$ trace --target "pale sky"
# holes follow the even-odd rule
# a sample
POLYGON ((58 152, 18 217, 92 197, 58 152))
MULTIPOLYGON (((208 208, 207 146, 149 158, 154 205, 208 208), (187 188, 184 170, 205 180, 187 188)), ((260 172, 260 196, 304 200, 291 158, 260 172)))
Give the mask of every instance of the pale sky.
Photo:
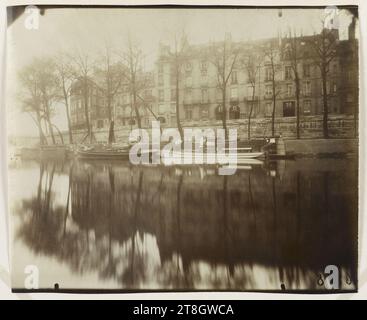
MULTIPOLYGON (((101 52, 106 41, 112 44, 116 49, 123 48, 128 32, 138 41, 146 57, 146 68, 150 68, 155 60, 160 42, 169 44, 175 31, 184 29, 189 38, 189 42, 193 44, 206 43, 212 40, 219 40, 223 39, 225 32, 231 32, 233 40, 252 40, 277 36, 278 29, 285 31, 291 28, 304 35, 312 34, 321 30, 321 19, 324 14, 324 9, 282 9, 282 18, 278 18, 278 9, 169 9, 85 8, 60 8, 46 11, 45 15, 40 17, 38 30, 27 30, 24 25, 27 14, 23 14, 7 31, 7 83, 6 98, 8 110, 7 117, 9 134, 30 135, 37 135, 37 130, 29 116, 19 112, 20 106, 15 97, 18 87, 17 75, 18 71, 35 57, 53 55, 62 50, 71 53, 78 48, 93 53, 101 52)), ((352 18, 341 10, 338 14, 340 39, 347 38, 347 27, 352 18)), ((67 128, 63 107, 62 112, 56 116, 55 122, 62 130, 67 128)))

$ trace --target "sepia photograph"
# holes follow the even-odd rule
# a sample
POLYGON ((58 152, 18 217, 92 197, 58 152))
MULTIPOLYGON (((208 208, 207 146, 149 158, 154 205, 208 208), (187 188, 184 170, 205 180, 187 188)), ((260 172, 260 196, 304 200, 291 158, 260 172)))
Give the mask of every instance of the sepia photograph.
POLYGON ((297 293, 345 293, 358 291, 359 61, 359 15, 357 6, 270 7, 232 6, 29 6, 7 7, 5 92, 8 171, 8 210, 12 292, 128 292, 229 291, 297 293))

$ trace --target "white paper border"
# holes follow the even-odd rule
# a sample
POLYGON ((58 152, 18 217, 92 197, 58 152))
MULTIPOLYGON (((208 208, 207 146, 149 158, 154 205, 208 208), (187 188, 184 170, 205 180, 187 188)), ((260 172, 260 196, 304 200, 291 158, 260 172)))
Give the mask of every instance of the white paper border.
POLYGON ((5 0, 0 3, 0 116, 0 299, 123 299, 143 300, 156 299, 172 299, 176 300, 191 299, 267 299, 271 300, 278 299, 290 299, 295 300, 310 299, 337 300, 352 299, 367 299, 367 250, 365 250, 367 241, 367 220, 365 216, 365 205, 367 177, 365 173, 366 131, 363 124, 367 123, 365 106, 367 87, 364 74, 366 68, 367 46, 366 37, 367 23, 367 1, 359 0, 333 0, 310 0, 306 1, 284 0, 280 1, 262 0, 217 0, 205 1, 201 0, 161 1, 153 0, 149 1, 139 0, 109 0, 105 1, 89 0, 58 0, 53 1, 47 0, 5 0), (103 6, 112 5, 218 5, 255 6, 302 6, 359 5, 359 16, 360 38, 359 42, 360 56, 360 62, 359 66, 360 76, 359 101, 359 142, 360 146, 359 159, 359 270, 359 292, 347 294, 292 294, 270 293, 224 292, 157 293, 111 294, 65 294, 47 293, 15 294, 11 293, 9 270, 7 217, 6 213, 7 195, 6 191, 7 181, 5 107, 4 100, 4 55, 6 28, 6 6, 27 5, 99 5, 103 6))

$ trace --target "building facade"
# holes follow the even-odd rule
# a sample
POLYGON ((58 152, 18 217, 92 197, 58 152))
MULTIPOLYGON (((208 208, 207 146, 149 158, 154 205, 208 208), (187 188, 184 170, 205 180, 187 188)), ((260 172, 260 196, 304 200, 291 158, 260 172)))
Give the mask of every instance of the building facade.
MULTIPOLYGON (((218 68, 215 64, 213 46, 220 46, 224 43, 209 44, 189 46, 180 62, 179 69, 177 67, 177 60, 169 47, 161 44, 154 70, 140 75, 144 80, 138 88, 135 98, 129 83, 122 83, 121 87, 113 99, 111 114, 117 128, 137 127, 136 106, 140 114, 142 127, 149 127, 152 120, 159 120, 162 126, 177 126, 176 94, 179 94, 179 112, 181 122, 221 121, 223 109, 223 91, 218 84, 218 68), (179 82, 175 81, 178 70, 179 82)), ((276 93, 275 106, 275 117, 296 117, 296 84, 292 67, 292 58, 286 53, 292 39, 287 37, 245 42, 233 42, 228 34, 225 41, 227 46, 237 54, 227 81, 225 106, 227 119, 247 119, 251 111, 251 118, 265 118, 273 116, 273 89, 276 93), (255 80, 251 82, 246 62, 251 55, 255 60, 255 80), (270 59, 267 53, 271 48, 274 60, 270 59)), ((329 64, 326 87, 328 98, 328 113, 333 114, 358 114, 358 44, 351 30, 348 40, 339 40, 335 29, 335 56, 329 64)), ((297 49, 297 69, 299 77, 299 104, 301 117, 323 114, 323 94, 321 73, 317 64, 312 44, 319 35, 296 37, 297 49)), ((71 118, 74 129, 82 128, 85 122, 84 97, 87 96, 90 107, 90 118, 93 129, 107 129, 110 121, 103 91, 92 82, 87 95, 83 95, 79 84, 74 85, 71 95, 71 118)))

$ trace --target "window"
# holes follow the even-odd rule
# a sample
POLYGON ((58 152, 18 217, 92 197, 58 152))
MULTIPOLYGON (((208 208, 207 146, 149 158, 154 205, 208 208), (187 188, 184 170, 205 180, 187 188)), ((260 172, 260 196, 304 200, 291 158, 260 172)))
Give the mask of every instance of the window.
POLYGON ((289 60, 291 56, 291 48, 290 50, 289 43, 284 52, 284 59, 289 60))
POLYGON ((186 120, 192 120, 193 116, 193 112, 192 108, 186 108, 185 111, 185 116, 186 120))
POLYGON ((231 76, 231 83, 233 84, 237 84, 237 71, 232 71, 231 76))
POLYGON ((337 91, 337 84, 335 83, 333 83, 333 93, 336 93, 337 91))
POLYGON ((201 102, 204 103, 208 102, 208 90, 206 89, 202 89, 201 92, 201 102))
POLYGON ((309 81, 305 81, 304 83, 303 94, 306 96, 310 96, 311 94, 311 82, 309 81))
POLYGON ((122 102, 123 104, 127 104, 128 102, 128 97, 125 93, 122 97, 122 102))
POLYGON ((286 66, 285 69, 285 78, 286 80, 291 79, 292 79, 292 67, 290 66, 286 66))
POLYGON ((289 97, 293 95, 293 85, 291 84, 287 84, 287 96, 289 97))
POLYGON ((303 104, 303 113, 306 114, 306 115, 311 113, 311 101, 309 100, 305 100, 303 104))
POLYGON ((158 73, 161 73, 159 74, 163 73, 164 69, 164 64, 160 63, 159 65, 158 63, 158 73))
POLYGON ((295 102, 293 101, 285 101, 287 102, 283 102, 283 117, 294 117, 295 115, 295 102))
POLYGON ((266 67, 265 72, 265 80, 267 81, 271 81, 272 79, 272 68, 270 67, 266 67))
POLYGON ((175 101, 176 99, 176 89, 171 89, 171 101, 175 101))
POLYGON ((303 67, 303 76, 306 77, 310 77, 310 74, 311 68, 310 64, 304 64, 303 67))
POLYGON ((203 107, 201 110, 201 118, 204 119, 208 119, 209 117, 209 111, 208 107, 203 107))
POLYGON ((191 74, 192 70, 192 66, 191 62, 187 62, 185 65, 185 70, 186 76, 192 75, 191 74))
POLYGON ((170 84, 172 85, 176 85, 176 74, 175 72, 171 72, 170 75, 170 84))
POLYGON ((217 120, 221 120, 223 116, 223 109, 221 105, 218 105, 215 110, 216 121, 217 120))
POLYGON ((185 103, 191 103, 192 94, 192 90, 190 89, 185 89, 184 93, 184 97, 185 103))
POLYGON ((304 50, 303 54, 303 58, 309 58, 310 56, 310 54, 308 50, 304 50))
POLYGON ((222 100, 223 94, 221 89, 219 88, 217 88, 216 91, 217 100, 222 100))
MULTIPOLYGON (((330 86, 330 82, 328 81, 326 81, 326 94, 330 94, 330 88, 331 90, 330 86)), ((321 90, 322 94, 324 94, 323 85, 322 81, 321 83, 321 90)))
POLYGON ((271 85, 267 85, 265 88, 265 95, 267 96, 271 96, 273 93, 272 87, 271 85))
POLYGON ((202 61, 201 64, 201 69, 200 67, 201 71, 201 75, 203 75, 203 76, 207 75, 207 69, 208 65, 206 61, 202 61))
POLYGON ((152 97, 152 90, 151 89, 147 89, 146 91, 145 89, 145 97, 149 98, 152 97))
POLYGON ((163 74, 159 74, 158 77, 158 84, 159 86, 163 86, 164 85, 164 81, 163 74))
POLYGON ((273 107, 272 108, 273 104, 271 102, 267 102, 265 106, 265 114, 266 116, 270 116, 272 115, 273 107))
POLYGON ((192 77, 191 76, 187 76, 186 78, 185 85, 186 83, 186 87, 191 87, 192 85, 192 77))
POLYGON ((164 90, 159 90, 159 101, 164 101, 164 90))
POLYGON ((201 79, 201 85, 206 86, 208 85, 208 77, 205 75, 203 75, 201 79))
POLYGON ((247 111, 249 116, 250 112, 251 112, 252 117, 254 117, 258 114, 259 110, 258 104, 257 101, 251 101, 247 103, 247 111), (252 113, 251 111, 252 109, 252 113))
POLYGON ((103 120, 101 120, 101 119, 97 121, 97 128, 103 128, 104 123, 103 120))
POLYGON ((159 104, 158 107, 158 113, 164 113, 165 111, 165 106, 163 104, 159 104))
POLYGON ((240 117, 240 110, 239 106, 235 105, 236 106, 231 106, 229 109, 229 118, 232 119, 239 119, 240 117))
POLYGON ((171 113, 176 113, 176 103, 171 103, 170 108, 171 109, 171 113))
POLYGON ((334 74, 337 73, 338 68, 337 64, 333 64, 333 68, 332 66, 333 72, 334 74))
POLYGON ((163 117, 161 116, 156 119, 162 124, 166 123, 166 121, 165 117, 163 117))
POLYGON ((231 88, 230 93, 230 98, 233 99, 238 99, 238 89, 236 88, 231 88))
POLYGON ((132 112, 132 110, 129 106, 127 107, 126 107, 124 111, 125 115, 125 116, 129 117, 127 116, 131 116, 132 112))
POLYGON ((248 85, 247 88, 247 97, 250 99, 252 99, 254 88, 252 85, 248 85))

